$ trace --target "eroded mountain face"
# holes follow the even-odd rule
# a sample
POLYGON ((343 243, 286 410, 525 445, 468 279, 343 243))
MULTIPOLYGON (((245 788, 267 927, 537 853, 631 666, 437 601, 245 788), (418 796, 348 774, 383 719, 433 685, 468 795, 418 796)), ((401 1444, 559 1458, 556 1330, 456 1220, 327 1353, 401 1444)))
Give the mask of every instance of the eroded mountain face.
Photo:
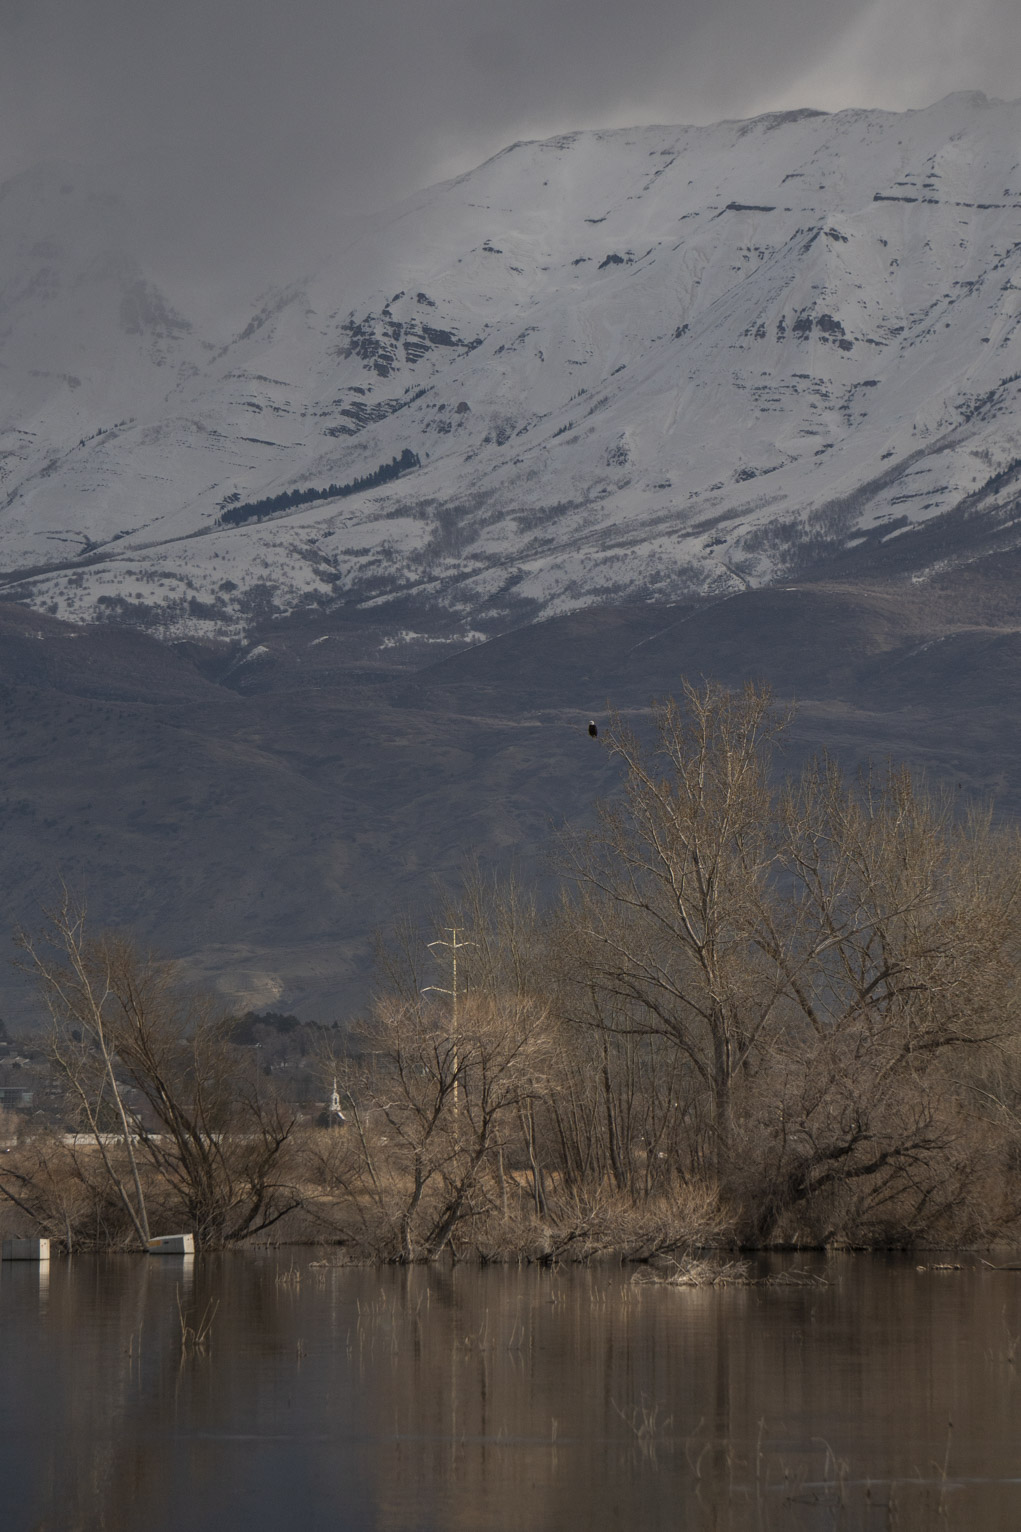
POLYGON ((956 95, 920 113, 790 113, 711 127, 594 131, 512 147, 488 163, 366 224, 361 240, 307 280, 268 295, 232 337, 202 333, 133 255, 129 214, 63 171, 18 178, 0 197, 3 363, 0 550, 10 595, 65 618, 120 620, 166 635, 236 636, 258 616, 353 601, 427 598, 449 612, 454 633, 620 600, 673 600, 771 583, 824 558, 887 548, 943 518, 1010 541, 1021 454, 1015 407, 1021 390, 1021 106, 956 95), (382 482, 376 477, 395 462, 413 465, 382 482))
MULTIPOLYGON (((587 133, 522 146, 378 219, 310 279, 265 296, 229 334, 209 329, 147 262, 127 208, 71 170, 26 175, 0 191, 0 819, 6 848, 0 931, 35 925, 62 878, 87 896, 95 922, 127 927, 238 1005, 345 1019, 368 994, 372 932, 404 907, 429 920, 468 855, 549 887, 551 826, 583 819, 618 780, 586 724, 615 705, 641 731, 651 697, 675 690, 681 677, 762 678, 800 705, 786 763, 825 747, 852 768, 871 755, 923 764, 971 803, 990 794, 1008 812, 1021 805, 1016 699, 1021 668, 1017 509, 1020 486, 1021 107, 957 96, 919 113, 798 113, 706 128, 587 133)), ((0 1013, 31 1020, 36 1006, 11 969, 0 983, 0 1013)))

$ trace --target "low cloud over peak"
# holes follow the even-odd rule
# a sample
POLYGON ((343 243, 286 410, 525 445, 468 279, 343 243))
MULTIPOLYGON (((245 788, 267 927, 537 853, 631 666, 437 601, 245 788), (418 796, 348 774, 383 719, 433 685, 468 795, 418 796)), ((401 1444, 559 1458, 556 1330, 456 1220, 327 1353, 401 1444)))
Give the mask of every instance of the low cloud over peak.
POLYGON ((121 0, 6 0, 0 35, 0 177, 55 156, 96 165, 107 174, 129 159, 148 184, 153 243, 182 278, 260 277, 298 259, 307 241, 328 238, 351 210, 382 205, 433 179, 468 168, 512 140, 584 127, 655 121, 703 122, 789 107, 919 106, 957 88, 1011 96, 1021 28, 1016 0, 975 0, 966 9, 946 0, 640 0, 625 8, 610 0, 520 0, 514 8, 491 0, 390 0, 342 8, 317 0, 175 0, 157 9, 121 0))

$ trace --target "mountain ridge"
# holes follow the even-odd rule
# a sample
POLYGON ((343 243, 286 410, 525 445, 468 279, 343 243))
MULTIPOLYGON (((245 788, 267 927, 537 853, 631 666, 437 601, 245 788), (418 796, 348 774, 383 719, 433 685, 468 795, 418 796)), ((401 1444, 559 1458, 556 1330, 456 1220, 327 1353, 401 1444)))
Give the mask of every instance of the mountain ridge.
POLYGON ((614 600, 673 600, 778 580, 870 539, 881 544, 951 512, 1008 520, 1021 452, 1014 416, 1021 391, 1021 106, 964 93, 912 113, 794 111, 704 127, 594 130, 512 145, 479 167, 377 216, 324 268, 267 296, 230 338, 199 333, 133 258, 114 261, 96 230, 96 196, 53 188, 38 193, 29 244, 0 227, 15 275, 0 294, 1 356, 13 381, 44 372, 0 421, 0 547, 5 595, 75 621, 112 618, 171 637, 240 637, 259 613, 429 595, 458 630, 497 631, 514 622, 614 600), (216 527, 225 507, 360 478, 409 451, 422 465, 399 484, 233 529, 216 527), (83 293, 96 295, 89 322, 107 335, 90 377, 70 369, 83 293), (45 235, 53 204, 93 220, 79 265, 60 263, 75 241, 45 235), (48 273, 45 299, 32 297, 32 271, 48 273))
MULTIPOLYGON (((2 189, 0 215, 0 806, 6 854, 0 929, 34 928, 62 878, 87 897, 93 922, 128 929, 241 1010, 270 1006, 325 1020, 350 1018, 370 996, 371 933, 401 910, 435 920, 466 856, 548 890, 555 828, 582 823, 618 778, 586 723, 615 707, 641 732, 651 699, 705 676, 736 686, 755 676, 798 705, 786 766, 826 749, 850 770, 892 757, 924 768, 963 802, 1021 808, 1016 698, 1021 672, 1021 429, 1021 105, 958 95, 918 113, 777 114, 743 123, 586 132, 522 144, 374 219, 324 263, 216 326, 198 320, 104 185, 63 167, 2 189), (318 499, 403 461, 410 471, 336 499, 318 499)), ((38 1018, 38 1005, 9 970, 0 997, 7 1019, 38 1018)))

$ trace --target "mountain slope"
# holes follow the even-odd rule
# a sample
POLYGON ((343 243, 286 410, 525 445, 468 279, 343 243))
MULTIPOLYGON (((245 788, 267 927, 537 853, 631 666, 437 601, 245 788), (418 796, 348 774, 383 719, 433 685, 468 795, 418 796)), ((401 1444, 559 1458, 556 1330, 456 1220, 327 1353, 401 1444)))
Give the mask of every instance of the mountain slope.
MULTIPOLYGON (((0 891, 0 932, 38 926, 62 879, 87 898, 93 923, 125 927, 239 1005, 283 1009, 323 1020, 351 1018, 369 989, 372 932, 405 911, 435 922, 467 856, 478 854, 485 869, 516 872, 530 886, 549 888, 556 826, 584 823, 595 798, 613 793, 619 777, 602 744, 588 739, 586 721, 616 705, 639 732, 648 728, 650 698, 676 691, 681 677, 710 675, 737 687, 753 675, 799 705, 782 764, 788 770, 824 747, 850 768, 889 756, 926 768, 969 805, 995 795, 999 813, 1021 809, 1021 739, 1016 699, 1021 681, 1021 554, 983 559, 918 586, 896 582, 803 582, 676 606, 593 608, 530 625, 441 659, 388 669, 372 660, 387 629, 381 613, 340 612, 267 621, 251 646, 171 645, 119 629, 68 625, 17 606, 0 606, 0 800, 5 875, 0 891)), ((8 965, 0 976, 0 1012, 9 1022, 38 1019, 38 1008, 8 965)))
MULTIPOLYGON (((96 211, 37 178, 0 200, 0 242, 31 224, 10 260, 18 280, 5 291, 3 469, 0 543, 6 595, 76 621, 102 616, 165 634, 236 635, 266 613, 370 601, 440 605, 462 636, 603 601, 679 598, 761 585, 858 548, 875 552, 947 517, 1012 543, 1021 454, 1015 407, 1021 387, 1021 105, 958 95, 914 114, 800 112, 708 127, 587 132, 520 146, 380 218, 308 279, 270 295, 230 339, 202 335, 137 267, 69 254, 90 246, 71 234, 96 211), (385 485, 333 497, 405 454, 420 465, 385 485), (325 492, 314 502, 276 513, 258 504, 293 490, 325 492), (74 345, 89 362, 79 387, 54 381, 74 345)), ((914 573, 932 566, 919 542, 914 573)))

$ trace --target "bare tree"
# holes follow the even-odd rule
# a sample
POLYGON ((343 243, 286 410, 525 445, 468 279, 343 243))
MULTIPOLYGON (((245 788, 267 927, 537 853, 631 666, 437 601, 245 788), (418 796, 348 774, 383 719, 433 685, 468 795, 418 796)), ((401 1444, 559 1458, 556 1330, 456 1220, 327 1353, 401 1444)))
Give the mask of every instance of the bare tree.
POLYGON ((66 893, 41 940, 22 934, 19 943, 38 980, 51 1014, 51 1056, 69 1091, 70 1101, 140 1244, 148 1241, 153 1208, 163 1221, 182 1220, 204 1245, 219 1245, 265 1231, 301 1203, 287 1155, 297 1122, 296 1111, 280 1102, 230 1039, 230 1021, 208 997, 182 989, 172 965, 139 951, 131 941, 111 934, 90 935, 84 911, 66 893))
POLYGON ((59 904, 51 913, 46 934, 39 940, 22 931, 17 939, 29 969, 36 975, 52 1020, 51 1053, 74 1096, 76 1105, 139 1241, 146 1245, 150 1232, 136 1143, 116 1066, 117 1042, 113 1035, 112 1014, 116 1008, 110 955, 87 938, 85 905, 73 899, 65 887, 59 904), (126 1175, 110 1148, 110 1126, 114 1124, 127 1169, 126 1175))
POLYGON ((622 1032, 668 1036, 681 1054, 707 1100, 711 1163, 718 1171, 727 1165, 733 1131, 733 1085, 751 1055, 776 1024, 785 983, 756 941, 776 859, 769 771, 772 748, 787 719, 773 712, 769 692, 750 685, 738 696, 712 683, 700 689, 686 684, 681 702, 671 699, 653 707, 658 741, 651 757, 631 730, 615 717, 607 732, 608 747, 626 771, 623 801, 601 805, 597 831, 567 840, 564 859, 578 889, 569 924, 573 932, 566 965, 582 1010, 594 1008, 622 1032))
POLYGON ((897 1202, 897 1217, 910 1228, 946 1202, 942 1189, 957 1185, 970 1160, 976 1173, 989 1147, 980 1099, 968 1081, 1015 1044, 1021 1005, 1017 974, 1021 856, 1015 831, 993 825, 987 812, 962 818, 899 769, 849 785, 831 761, 817 763, 783 794, 783 835, 777 847, 782 884, 763 924, 761 943, 788 980, 783 1025, 747 1094, 751 1130, 744 1135, 746 1167, 756 1161, 747 1146, 756 1138, 764 1174, 751 1225, 759 1238, 792 1207, 824 1199, 822 1238, 835 1217, 860 1221, 897 1202))
POLYGON ((500 1206, 501 1152, 523 1109, 545 1086, 546 1018, 541 1010, 515 999, 475 996, 462 1008, 455 1037, 444 1005, 381 1001, 363 1036, 364 1061, 347 1079, 350 1130, 360 1152, 347 1162, 344 1187, 367 1230, 366 1209, 371 1210, 372 1231, 366 1234, 376 1251, 404 1261, 436 1258, 461 1226, 500 1206))
MULTIPOLYGON (((606 1084, 608 1151, 620 1178, 622 1097, 610 1093, 608 1033, 620 1067, 623 1040, 660 1037, 684 1065, 670 1082, 675 1116, 665 1137, 671 1158, 714 1173, 733 1199, 748 1238, 767 1239, 793 1208, 826 1205, 823 1229, 891 1207, 912 1226, 939 1206, 938 1183, 966 1173, 966 1144, 985 1140, 962 1129, 962 1114, 977 1107, 965 1077, 1018 1036, 1021 861, 1016 833, 993 826, 988 813, 962 818, 898 769, 848 783, 832 761, 816 762, 794 783, 774 783, 769 770, 774 741, 785 720, 771 717, 768 694, 750 687, 737 696, 711 684, 654 708, 659 744, 651 756, 615 721, 608 742, 627 770, 624 797, 601 810, 598 830, 568 843, 576 894, 566 903, 557 944, 563 1013, 597 1033, 590 1051, 606 1084)), ((646 1118, 663 1068, 662 1054, 641 1089, 646 1118)))

